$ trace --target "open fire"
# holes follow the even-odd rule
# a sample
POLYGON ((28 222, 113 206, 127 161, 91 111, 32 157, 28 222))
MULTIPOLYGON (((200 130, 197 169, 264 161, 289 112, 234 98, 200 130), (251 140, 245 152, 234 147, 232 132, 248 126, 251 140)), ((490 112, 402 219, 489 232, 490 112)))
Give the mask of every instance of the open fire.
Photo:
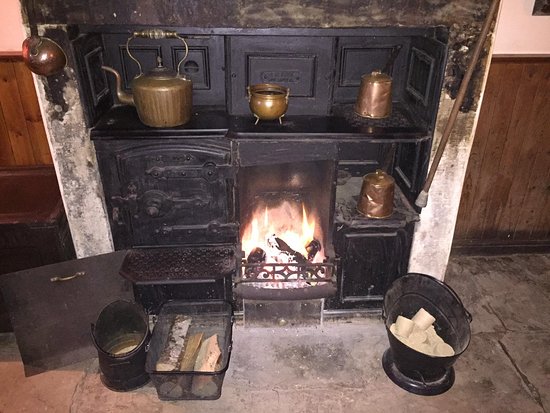
POLYGON ((244 277, 256 280, 277 280, 277 282, 262 283, 261 287, 268 288, 293 288, 311 286, 311 279, 323 278, 324 274, 317 271, 323 271, 324 267, 313 265, 325 261, 325 256, 323 251, 322 236, 315 214, 307 211, 304 204, 285 200, 275 207, 261 206, 255 210, 249 223, 244 229, 241 241, 246 260, 247 267, 244 272, 244 277))
POLYGON ((311 262, 322 262, 324 258, 320 233, 313 214, 308 214, 304 204, 300 206, 284 200, 279 206, 270 208, 267 206, 256 209, 249 224, 244 230, 242 238, 242 247, 249 262, 263 262, 276 263, 303 262, 304 258, 311 262), (262 250, 265 255, 263 259, 259 259, 262 250))

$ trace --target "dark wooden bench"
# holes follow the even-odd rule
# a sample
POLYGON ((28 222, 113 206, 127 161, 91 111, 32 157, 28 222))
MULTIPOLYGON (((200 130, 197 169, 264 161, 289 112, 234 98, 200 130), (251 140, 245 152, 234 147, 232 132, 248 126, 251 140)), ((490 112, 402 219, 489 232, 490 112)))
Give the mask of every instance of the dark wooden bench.
MULTIPOLYGON (((71 237, 60 194, 55 172, 52 166, 32 166, 30 167, 18 167, 0 168, 0 274, 3 274, 72 259, 75 255, 71 237)), ((7 313, 3 304, 3 299, 0 294, 0 332, 10 331, 11 327, 7 313)))

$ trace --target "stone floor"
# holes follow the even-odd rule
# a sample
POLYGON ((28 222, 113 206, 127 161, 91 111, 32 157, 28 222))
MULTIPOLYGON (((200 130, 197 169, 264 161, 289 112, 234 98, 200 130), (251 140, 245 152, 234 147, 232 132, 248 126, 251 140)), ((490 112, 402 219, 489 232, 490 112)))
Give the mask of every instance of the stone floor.
POLYGON ((226 375, 221 398, 216 401, 160 402, 151 383, 133 392, 117 393, 107 390, 99 381, 97 360, 92 360, 25 379, 13 334, 0 334, 0 412, 156 412, 160 413, 177 412, 356 412, 550 412, 550 255, 515 255, 498 257, 457 256, 451 259, 446 280, 461 296, 465 305, 473 315, 471 344, 455 365, 456 383, 448 392, 440 396, 426 397, 409 394, 392 383, 386 376, 381 366, 381 357, 388 343, 381 319, 371 318, 326 323, 323 327, 294 329, 276 328, 244 328, 238 324, 234 330, 234 345, 230 367, 226 375))

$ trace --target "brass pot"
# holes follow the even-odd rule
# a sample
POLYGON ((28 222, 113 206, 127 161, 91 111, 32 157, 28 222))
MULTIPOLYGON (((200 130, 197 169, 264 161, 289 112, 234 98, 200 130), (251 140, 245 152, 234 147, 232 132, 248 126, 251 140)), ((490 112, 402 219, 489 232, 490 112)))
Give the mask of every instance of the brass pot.
POLYGON ((360 196, 357 207, 359 212, 371 218, 385 218, 391 216, 393 212, 393 203, 395 182, 394 178, 378 168, 375 173, 370 173, 364 176, 360 196))
POLYGON ((288 101, 290 89, 279 85, 266 83, 253 85, 247 87, 249 104, 250 109, 256 119, 255 125, 260 120, 273 120, 278 119, 280 124, 282 123, 282 118, 286 112, 288 107, 288 101))
POLYGON ((373 71, 372 73, 363 75, 361 79, 361 84, 355 107, 355 111, 359 116, 376 119, 385 118, 390 116, 392 107, 392 78, 380 71, 373 71))

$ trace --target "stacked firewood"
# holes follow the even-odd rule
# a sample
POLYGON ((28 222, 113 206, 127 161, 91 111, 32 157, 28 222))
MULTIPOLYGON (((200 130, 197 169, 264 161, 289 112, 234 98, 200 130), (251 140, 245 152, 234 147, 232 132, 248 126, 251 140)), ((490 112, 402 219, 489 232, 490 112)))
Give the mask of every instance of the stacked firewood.
POLYGON ((222 353, 218 341, 218 335, 216 334, 204 339, 204 333, 200 332, 189 335, 189 329, 192 322, 192 318, 184 315, 176 315, 170 329, 167 342, 158 359, 156 365, 156 371, 209 372, 213 372, 217 371, 220 361, 222 353))

